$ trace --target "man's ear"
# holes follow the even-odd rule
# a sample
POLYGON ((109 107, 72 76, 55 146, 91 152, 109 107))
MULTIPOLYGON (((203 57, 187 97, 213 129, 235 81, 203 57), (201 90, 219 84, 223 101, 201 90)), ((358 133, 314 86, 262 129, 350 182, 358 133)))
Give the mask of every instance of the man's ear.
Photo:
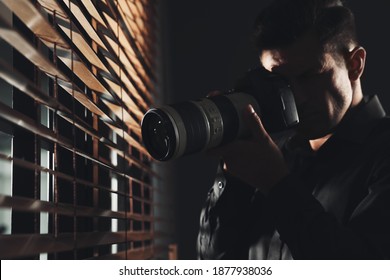
POLYGON ((350 51, 349 51, 346 59, 347 67, 349 74, 349 78, 351 81, 355 81, 360 78, 364 70, 366 57, 366 51, 363 47, 359 46, 357 47, 356 47, 350 51))

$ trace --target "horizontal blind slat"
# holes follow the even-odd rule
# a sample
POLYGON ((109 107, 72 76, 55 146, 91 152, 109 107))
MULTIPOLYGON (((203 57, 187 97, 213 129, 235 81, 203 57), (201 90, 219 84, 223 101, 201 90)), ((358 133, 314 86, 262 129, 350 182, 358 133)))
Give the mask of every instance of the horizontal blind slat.
MULTIPOLYGON (((103 95, 103 100, 112 109, 117 107, 108 96, 109 92, 101 83, 85 66, 85 64, 76 58, 72 60, 73 55, 70 55, 69 47, 63 40, 60 44, 66 46, 63 50, 57 47, 56 52, 62 62, 69 68, 91 89, 103 95)), ((32 14, 37 17, 34 22, 44 26, 47 31, 43 38, 49 38, 51 34, 57 34, 57 38, 61 38, 34 7, 30 5, 26 13, 21 9, 21 5, 25 0, 16 5, 12 2, 7 1, 6 4, 12 3, 9 6, 21 19, 28 27, 31 19, 29 15, 32 14)), ((45 58, 36 51, 34 47, 23 41, 22 43, 23 47, 19 47, 19 51, 24 54, 32 53, 32 62, 39 67, 53 76, 57 76, 63 80, 70 81, 64 74, 56 72, 56 69, 47 62, 45 58)), ((78 33, 73 30, 71 36, 70 29, 60 25, 60 27, 69 38, 72 37, 73 43, 87 55, 89 62, 106 71, 108 71, 104 65, 89 46, 85 42, 78 33)), ((71 94, 77 94, 76 98, 84 105, 94 112, 100 115, 105 114, 91 102, 86 99, 84 94, 80 94, 78 90, 75 90, 75 86, 67 86, 63 88, 71 94)), ((126 116, 124 122, 135 128, 135 132, 140 135, 139 121, 133 118, 125 110, 126 116)), ((18 45, 17 39, 24 40, 17 32, 11 32, 12 35, 3 35, 3 38, 8 38, 8 41, 11 45, 11 39, 14 39, 12 46, 14 47, 18 45)), ((49 47, 53 49, 54 47, 52 43, 56 43, 55 41, 48 44, 47 41, 43 41, 49 47)), ((118 118, 122 119, 122 114, 118 114, 116 109, 114 112, 118 118)), ((148 108, 145 104, 143 109, 148 108)), ((39 37, 40 34, 34 34, 39 37)), ((13 28, 9 27, 10 31, 13 28)))
POLYGON ((134 213, 127 213, 118 211, 116 212, 108 210, 102 209, 95 209, 90 207, 82 206, 76 206, 68 204, 62 203, 54 203, 46 201, 31 199, 22 197, 8 196, 4 195, 0 195, 0 208, 11 208, 15 211, 34 212, 41 212, 54 213, 66 216, 89 217, 100 217, 118 219, 130 219, 138 221, 152 221, 152 218, 149 216, 144 216, 140 214, 134 213))
MULTIPOLYGON (((144 165, 144 163, 127 153, 124 154, 117 146, 108 139, 99 134, 99 132, 95 130, 76 116, 76 121, 69 110, 55 99, 49 96, 44 94, 22 75, 15 71, 3 61, 0 58, 0 78, 4 80, 11 85, 17 88, 31 97, 35 100, 47 106, 70 123, 75 124, 79 128, 91 136, 97 139, 110 149, 118 153, 119 156, 124 156, 129 163, 133 163, 154 175, 154 172, 150 168, 144 165)), ((143 147, 138 145, 136 147, 143 151, 143 147)), ((120 131, 120 129, 116 127, 116 131, 120 131)), ((128 140, 134 143, 132 139, 128 140)))
POLYGON ((99 257, 90 258, 90 259, 97 260, 126 260, 124 259, 132 260, 147 259, 151 259, 155 254, 155 249, 153 248, 148 247, 146 248, 128 249, 128 250, 120 252, 115 254, 99 256, 99 257))
MULTIPOLYGON (((103 186, 84 180, 78 178, 61 172, 52 170, 35 164, 31 162, 5 155, 0 152, 0 159, 5 160, 12 162, 18 166, 31 170, 43 172, 46 172, 50 174, 58 177, 67 181, 72 182, 74 181, 79 184, 96 188, 105 190, 105 191, 124 195, 122 192, 114 191, 111 190, 107 187, 103 186)), ((119 170, 116 174, 120 177, 125 177, 130 180, 137 183, 142 185, 147 188, 154 191, 158 191, 161 195, 165 192, 160 189, 156 189, 155 187, 136 178, 129 176, 124 176, 119 170)), ((159 176, 157 173, 155 176, 159 176)), ((154 174, 149 174, 152 175, 154 174)))
POLYGON ((161 234, 154 231, 155 212, 164 209, 157 218, 158 227, 174 223, 167 212, 173 206, 161 198, 170 194, 163 189, 155 187, 155 182, 161 178, 154 170, 153 161, 142 143, 140 123, 143 116, 153 103, 157 84, 155 69, 156 61, 156 3, 149 0, 35 0, 3 0, 1 5, 7 9, 0 14, 0 42, 7 50, 11 49, 12 57, 0 61, 0 79, 6 82, 5 87, 10 93, 11 102, 0 102, 0 136, 7 141, 0 142, 12 147, 0 150, 0 164, 10 167, 5 192, 0 194, 0 208, 10 215, 5 226, 10 234, 0 236, 0 258, 76 258, 117 259, 147 259, 155 257, 168 248, 155 246, 155 239, 159 245, 170 237, 170 232, 162 229, 161 234), (10 16, 6 21, 2 20, 3 15, 10 16))
MULTIPOLYGON (((75 245, 74 234, 70 233, 63 233, 55 237, 49 234, 43 235, 4 235, 0 236, 0 244, 2 244, 2 250, 0 250, 0 258, 2 259, 6 257, 11 258, 33 255, 45 252, 49 253, 73 250, 75 245), (18 246, 18 244, 24 244, 24 246, 18 246)), ((133 241, 138 241, 151 239, 154 236, 148 232, 100 232, 98 233, 77 233, 77 241, 76 243, 78 248, 83 248, 111 244, 119 244, 130 240, 133 241)), ((138 250, 130 250, 130 252, 138 252, 138 250)))
MULTIPOLYGON (((35 121, 21 113, 16 111, 0 102, 0 112, 2 112, 0 117, 18 126, 42 137, 52 142, 60 144, 63 148, 67 149, 72 152, 74 151, 76 154, 86 159, 98 164, 103 167, 107 169, 115 172, 126 177, 131 178, 131 176, 122 172, 123 171, 116 170, 116 168, 109 163, 104 161, 102 158, 96 158, 86 152, 80 150, 75 148, 70 140, 65 138, 60 135, 56 134, 51 130, 44 126, 35 122, 35 121)), ((113 126, 109 125, 111 129, 120 135, 122 131, 113 126)), ((143 150, 145 148, 139 145, 136 141, 133 144, 143 150)), ((130 142, 132 142, 132 138, 128 139, 129 136, 125 135, 125 139, 130 142)))
MULTIPOLYGON (((47 174, 53 175, 70 182, 74 181, 79 184, 84 186, 96 188, 111 193, 115 193, 119 195, 126 195, 131 198, 133 197, 141 201, 141 199, 136 196, 130 196, 126 193, 118 191, 114 191, 106 186, 95 184, 89 181, 78 178, 61 172, 52 170, 22 159, 20 159, 13 157, 0 153, 0 159, 12 162, 18 166, 31 170, 49 173, 47 174)), ((136 178, 132 177, 127 177, 127 179, 131 179, 131 181, 135 182, 147 188, 152 191, 157 191, 161 194, 164 194, 164 191, 160 189, 155 189, 155 187, 136 178)), ((118 171, 118 177, 126 177, 118 171)))
POLYGON ((0 17, 0 35, 2 39, 15 49, 19 51, 23 55, 30 61, 44 72, 52 76, 57 77, 69 83, 69 80, 62 72, 55 68, 55 66, 47 59, 40 54, 29 41, 27 41, 24 37, 11 27, 6 24, 0 17))

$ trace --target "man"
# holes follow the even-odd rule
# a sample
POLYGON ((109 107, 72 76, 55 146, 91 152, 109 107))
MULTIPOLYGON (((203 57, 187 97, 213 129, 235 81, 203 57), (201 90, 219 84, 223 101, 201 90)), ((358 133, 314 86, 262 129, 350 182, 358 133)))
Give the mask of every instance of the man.
POLYGON ((201 223, 198 239, 199 259, 390 259, 390 124, 380 103, 376 96, 363 96, 360 80, 365 65, 366 51, 357 43, 353 13, 338 0, 276 0, 260 14, 257 20, 257 35, 256 39, 261 65, 270 71, 281 74, 289 81, 296 100, 300 121, 294 135, 278 146, 264 129, 258 115, 248 106, 245 116, 253 135, 251 139, 237 141, 212 152, 223 159, 223 167, 219 168, 214 184, 209 193, 200 218, 201 223))

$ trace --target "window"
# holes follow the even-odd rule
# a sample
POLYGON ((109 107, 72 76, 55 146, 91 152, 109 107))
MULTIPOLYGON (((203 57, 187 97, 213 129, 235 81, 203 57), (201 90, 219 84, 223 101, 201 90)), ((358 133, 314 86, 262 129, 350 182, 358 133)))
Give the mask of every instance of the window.
POLYGON ((156 201, 161 190, 157 190, 155 182, 159 179, 152 162, 141 141, 140 122, 144 113, 153 103, 157 85, 156 73, 157 53, 156 20, 157 14, 156 3, 152 0, 3 0, 0 4, 0 225, 1 259, 129 259, 166 258, 169 246, 158 239, 165 234, 155 230, 156 201))

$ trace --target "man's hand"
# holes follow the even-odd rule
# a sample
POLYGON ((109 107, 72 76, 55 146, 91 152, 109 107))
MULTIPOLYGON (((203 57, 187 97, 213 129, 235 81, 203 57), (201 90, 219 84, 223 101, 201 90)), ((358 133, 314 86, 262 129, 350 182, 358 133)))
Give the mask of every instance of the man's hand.
POLYGON ((221 147, 211 150, 209 154, 221 157, 225 163, 225 170, 234 176, 254 187, 258 189, 265 194, 269 192, 273 186, 289 173, 289 171, 280 150, 263 127, 261 120, 250 104, 244 111, 244 119, 246 123, 251 131, 252 135, 251 139, 238 140, 221 147))

